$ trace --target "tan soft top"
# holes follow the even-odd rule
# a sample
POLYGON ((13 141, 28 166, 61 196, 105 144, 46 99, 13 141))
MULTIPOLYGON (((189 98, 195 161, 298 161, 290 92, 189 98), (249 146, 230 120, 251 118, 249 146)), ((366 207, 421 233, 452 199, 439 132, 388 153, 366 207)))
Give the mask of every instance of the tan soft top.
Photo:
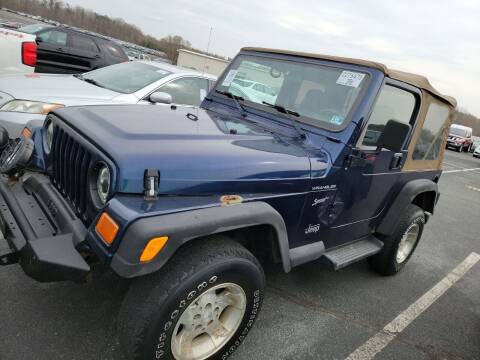
POLYGON ((377 62, 359 59, 340 57, 319 54, 299 52, 285 50, 262 48, 246 47, 241 50, 244 51, 254 51, 278 54, 285 54, 289 55, 313 58, 332 61, 349 64, 364 66, 377 69, 383 72, 387 76, 393 79, 404 82, 425 90, 453 106, 456 107, 457 103, 453 97, 443 95, 432 86, 426 77, 411 73, 390 69, 386 65, 377 62))

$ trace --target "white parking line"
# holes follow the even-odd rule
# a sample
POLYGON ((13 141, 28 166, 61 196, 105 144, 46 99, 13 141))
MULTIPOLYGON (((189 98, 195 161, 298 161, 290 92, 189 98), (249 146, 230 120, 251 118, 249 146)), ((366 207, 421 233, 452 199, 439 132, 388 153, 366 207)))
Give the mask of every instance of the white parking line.
POLYGON ((431 289, 388 324, 379 332, 368 340, 348 356, 345 360, 368 360, 372 359, 381 351, 401 332, 413 321, 449 289, 453 285, 467 273, 480 259, 480 255, 476 253, 471 253, 468 257, 431 289))
POLYGON ((466 188, 474 191, 480 192, 480 188, 475 187, 471 186, 466 186, 466 188))
POLYGON ((480 170, 480 168, 469 168, 471 169, 467 169, 451 170, 443 171, 443 174, 449 173, 466 172, 475 171, 480 170))
POLYGON ((451 164, 445 161, 443 161, 443 165, 446 165, 454 168, 463 169, 461 166, 455 164, 451 164))

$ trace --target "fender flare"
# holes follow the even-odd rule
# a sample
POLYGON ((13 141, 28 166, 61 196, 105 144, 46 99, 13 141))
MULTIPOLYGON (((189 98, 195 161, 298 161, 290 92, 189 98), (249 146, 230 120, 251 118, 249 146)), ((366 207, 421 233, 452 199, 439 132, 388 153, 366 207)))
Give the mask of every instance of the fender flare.
POLYGON ((439 196, 438 184, 429 179, 417 179, 406 183, 397 195, 391 206, 377 227, 376 231, 381 234, 386 235, 391 235, 394 231, 399 218, 399 215, 406 209, 408 205, 412 203, 416 196, 422 193, 429 192, 435 192, 435 202, 432 207, 434 207, 439 196))
POLYGON ((271 225, 275 230, 284 270, 289 273, 291 267, 287 231, 283 218, 275 209, 265 202, 252 202, 221 207, 213 207, 150 217, 141 218, 132 223, 127 229, 119 246, 111 261, 110 266, 120 277, 131 278, 152 273, 162 268, 175 253, 179 247, 191 240, 231 230, 245 228, 258 225, 271 225), (140 263, 139 258, 144 248, 151 238, 168 235, 169 239, 166 245, 152 261, 147 263, 140 263))

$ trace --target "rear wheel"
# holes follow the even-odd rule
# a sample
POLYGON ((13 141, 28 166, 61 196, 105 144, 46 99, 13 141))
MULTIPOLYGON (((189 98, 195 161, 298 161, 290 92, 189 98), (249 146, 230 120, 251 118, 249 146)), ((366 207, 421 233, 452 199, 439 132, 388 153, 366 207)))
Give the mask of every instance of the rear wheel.
POLYGON ((383 275, 392 275, 400 271, 409 260, 417 246, 422 234, 425 222, 425 215, 423 209, 415 205, 410 204, 398 223, 396 228, 392 235, 387 236, 381 235, 377 236, 384 242, 384 246, 381 252, 373 256, 368 259, 371 266, 374 270, 383 275))
POLYGON ((136 359, 163 359, 188 360, 225 359, 240 345, 253 325, 261 306, 265 282, 263 270, 254 256, 241 245, 227 238, 219 237, 211 240, 202 240, 182 248, 168 264, 157 273, 134 282, 126 296, 119 317, 119 329, 122 343, 129 358, 136 359))

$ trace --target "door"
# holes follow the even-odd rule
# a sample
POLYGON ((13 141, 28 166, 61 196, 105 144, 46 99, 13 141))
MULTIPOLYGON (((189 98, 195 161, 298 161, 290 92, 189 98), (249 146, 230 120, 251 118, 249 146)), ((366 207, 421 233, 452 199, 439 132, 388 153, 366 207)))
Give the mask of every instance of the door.
POLYGON ((324 242, 326 248, 335 247, 369 235, 376 220, 382 213, 389 197, 397 191, 396 187, 400 186, 400 179, 403 165, 406 159, 409 140, 406 141, 401 152, 396 153, 385 149, 377 150, 377 143, 385 125, 391 119, 414 126, 419 109, 420 101, 420 92, 414 88, 390 80, 383 85, 373 109, 356 145, 345 161, 344 166, 337 168, 328 178, 328 183, 323 179, 312 177, 312 192, 307 202, 310 206, 310 217, 305 225, 306 232, 313 231, 317 233, 318 239, 324 242), (316 228, 310 229, 310 224, 316 228))
POLYGON ((69 64, 68 44, 68 33, 65 31, 54 29, 49 30, 45 30, 37 34, 37 65, 35 71, 43 73, 68 73, 69 69, 68 62, 69 64))
POLYGON ((172 101, 174 104, 187 105, 199 106, 209 91, 209 84, 207 78, 193 77, 184 77, 172 81, 160 87, 156 91, 164 92, 170 94, 172 97, 172 101))
POLYGON ((70 67, 72 73, 83 73, 102 66, 103 64, 103 57, 95 41, 89 36, 74 32, 69 33, 69 39, 68 44, 70 56, 70 67))

